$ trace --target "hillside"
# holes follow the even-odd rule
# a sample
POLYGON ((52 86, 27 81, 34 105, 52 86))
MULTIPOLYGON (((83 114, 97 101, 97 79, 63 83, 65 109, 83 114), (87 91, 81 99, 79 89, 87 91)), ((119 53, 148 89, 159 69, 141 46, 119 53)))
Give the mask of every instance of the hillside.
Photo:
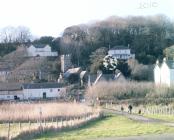
POLYGON ((27 56, 26 48, 24 47, 18 47, 17 50, 14 51, 6 55, 0 59, 0 68, 7 68, 11 70, 12 70, 16 67, 20 65, 27 60, 26 56, 27 56))
POLYGON ((26 47, 22 46, 23 47, 18 47, 17 50, 10 53, 4 56, 0 61, 0 69, 6 69, 9 71, 10 71, 6 78, 0 76, 0 81, 3 82, 8 82, 12 83, 17 82, 30 82, 34 80, 43 79, 48 80, 46 81, 52 80, 56 80, 57 76, 54 75, 58 73, 52 74, 53 70, 56 71, 57 71, 57 67, 56 67, 58 62, 57 58, 53 59, 51 59, 47 57, 27 57, 27 54, 26 47))
POLYGON ((29 82, 33 80, 35 75, 39 72, 41 65, 42 64, 43 64, 46 58, 42 58, 38 57, 39 58, 27 58, 27 60, 20 65, 18 66, 13 70, 11 72, 8 76, 8 78, 7 78, 9 82, 29 82))
POLYGON ((120 17, 114 16, 104 20, 89 24, 77 25, 72 26, 65 29, 62 37, 59 38, 61 47, 61 53, 72 53, 72 62, 77 65, 83 66, 85 68, 90 67, 90 56, 93 52, 99 48, 104 47, 109 49, 120 45, 127 46, 133 51, 135 52, 135 57, 140 63, 147 64, 154 64, 157 59, 162 59, 164 57, 163 50, 168 47, 174 44, 174 22, 169 19, 163 15, 157 15, 153 16, 138 16, 120 17))

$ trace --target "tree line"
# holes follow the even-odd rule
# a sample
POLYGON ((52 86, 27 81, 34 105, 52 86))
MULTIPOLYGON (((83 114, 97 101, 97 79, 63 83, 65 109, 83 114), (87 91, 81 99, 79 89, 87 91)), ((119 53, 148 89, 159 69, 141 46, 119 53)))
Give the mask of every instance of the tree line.
POLYGON ((111 17, 103 21, 97 22, 89 25, 82 25, 72 26, 65 29, 63 35, 60 39, 60 43, 61 51, 65 53, 73 53, 73 57, 74 63, 84 66, 91 63, 89 61, 90 56, 93 52, 99 48, 104 47, 108 49, 119 45, 129 46, 131 50, 135 52, 136 59, 141 63, 146 64, 153 64, 157 58, 162 59, 163 55, 163 49, 170 46, 174 43, 174 23, 165 16, 161 15, 152 16, 142 17, 143 16, 135 17, 128 17, 124 18, 118 17, 111 17))
MULTIPOLYGON (((121 17, 113 16, 108 18, 104 20, 89 24, 74 25, 65 29, 61 37, 56 38, 49 36, 44 36, 33 40, 32 43, 39 43, 50 44, 53 50, 57 51, 61 54, 67 54, 71 53, 74 66, 80 66, 84 69, 88 70, 92 73, 96 73, 96 71, 100 66, 103 56, 107 55, 107 51, 112 48, 119 45, 128 46, 135 53, 135 57, 139 61, 135 63, 145 65, 146 70, 147 69, 146 65, 151 65, 155 63, 156 59, 160 59, 161 61, 164 56, 163 50, 168 47, 174 44, 174 23, 167 17, 163 15, 156 15, 154 16, 135 16, 121 17)), ((5 43, 6 41, 12 40, 10 36, 8 40, 6 34, 3 39, 5 43)), ((28 34, 22 38, 29 37, 29 34, 28 34)), ((20 39, 14 39, 17 40, 24 40, 19 36, 20 39)), ((129 75, 130 71, 124 72, 129 75)), ((120 63, 120 68, 124 69, 120 63)), ((30 40, 26 39, 24 41, 30 40)))

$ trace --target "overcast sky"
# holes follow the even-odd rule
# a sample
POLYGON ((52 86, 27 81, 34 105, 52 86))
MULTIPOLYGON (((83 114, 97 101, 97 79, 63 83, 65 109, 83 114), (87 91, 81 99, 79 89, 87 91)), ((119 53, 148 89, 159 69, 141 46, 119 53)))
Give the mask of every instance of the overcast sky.
POLYGON ((88 23, 95 20, 101 20, 114 15, 120 16, 137 15, 145 15, 164 14, 171 18, 173 21, 174 17, 174 10, 173 6, 174 4, 174 0, 0 0, 0 29, 6 26, 17 26, 21 25, 29 27, 33 35, 39 36, 50 35, 56 37, 60 35, 66 27, 83 23, 88 23))

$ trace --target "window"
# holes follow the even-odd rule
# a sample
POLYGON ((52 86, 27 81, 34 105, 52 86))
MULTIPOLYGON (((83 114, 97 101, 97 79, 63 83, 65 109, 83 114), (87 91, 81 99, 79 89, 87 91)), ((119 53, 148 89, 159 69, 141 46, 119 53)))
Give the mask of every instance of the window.
POLYGON ((60 89, 57 90, 60 91, 60 89))

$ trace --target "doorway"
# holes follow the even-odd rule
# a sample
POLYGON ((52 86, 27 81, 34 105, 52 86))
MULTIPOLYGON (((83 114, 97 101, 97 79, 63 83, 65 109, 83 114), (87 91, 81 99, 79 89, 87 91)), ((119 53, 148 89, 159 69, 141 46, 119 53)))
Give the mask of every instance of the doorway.
POLYGON ((43 92, 43 99, 46 99, 46 92, 43 92))

